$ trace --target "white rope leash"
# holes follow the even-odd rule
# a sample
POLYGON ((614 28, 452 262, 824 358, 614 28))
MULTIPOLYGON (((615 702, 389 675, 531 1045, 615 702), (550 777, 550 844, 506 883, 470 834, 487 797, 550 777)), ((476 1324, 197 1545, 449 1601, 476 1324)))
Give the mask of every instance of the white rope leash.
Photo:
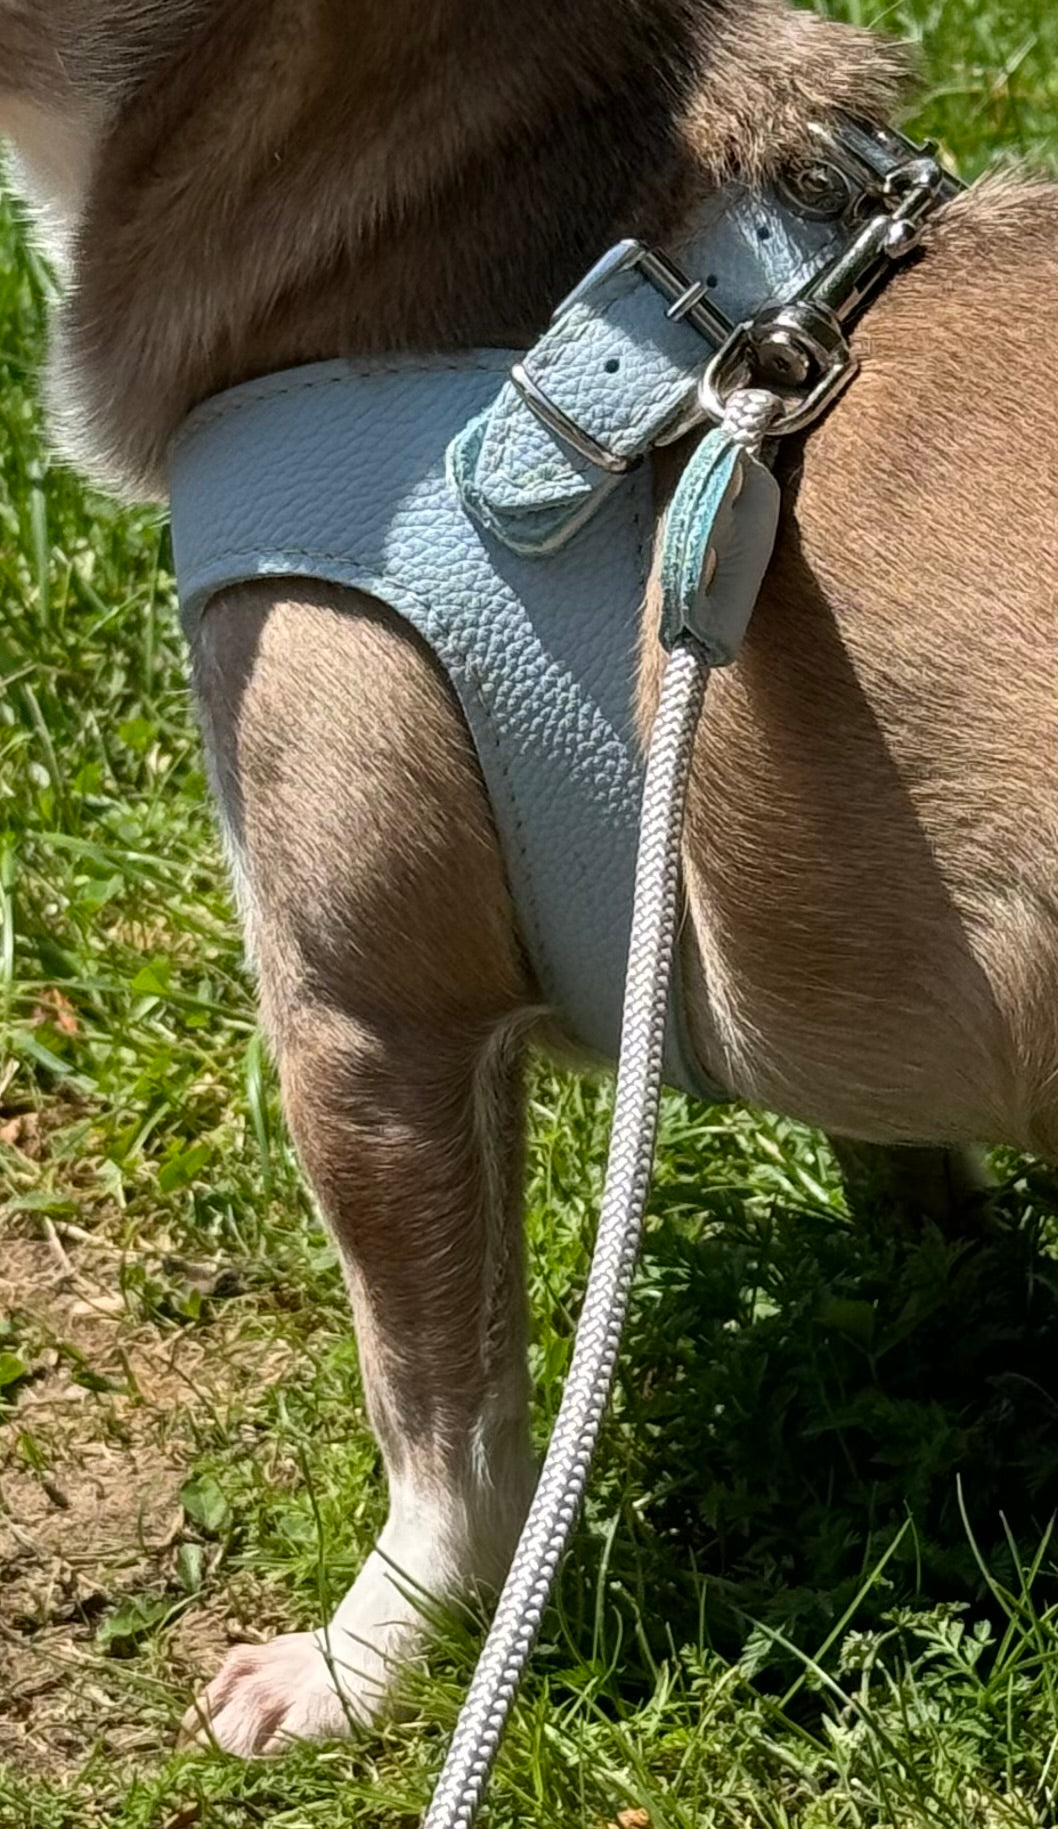
MULTIPOLYGON (((668 659, 650 745, 644 791, 611 1145, 598 1231, 570 1372, 531 1508, 425 1821, 424 1829, 471 1829, 586 1490, 591 1461, 612 1387, 637 1259, 652 1171, 660 1101, 669 986, 680 903, 680 855, 687 785, 695 735, 709 676, 693 649, 681 644, 668 659)), ((745 389, 731 398, 722 427, 730 440, 756 455, 779 404, 770 393, 745 389)))

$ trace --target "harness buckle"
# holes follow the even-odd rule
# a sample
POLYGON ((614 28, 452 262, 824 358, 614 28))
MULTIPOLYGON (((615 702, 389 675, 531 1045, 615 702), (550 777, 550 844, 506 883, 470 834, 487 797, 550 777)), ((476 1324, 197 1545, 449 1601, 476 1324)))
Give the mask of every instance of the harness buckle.
MULTIPOLYGON (((783 408, 770 430, 778 437, 799 431, 817 419, 851 380, 858 367, 845 328, 896 262, 911 253, 929 216, 963 187, 939 164, 933 143, 917 144, 894 130, 846 115, 812 128, 814 145, 806 161, 778 181, 779 191, 799 214, 840 224, 837 254, 798 293, 769 303, 745 322, 735 323, 708 297, 708 281, 693 278, 666 255, 636 239, 626 239, 604 254, 554 312, 551 325, 559 326, 579 306, 597 307, 601 318, 626 296, 613 282, 632 273, 660 296, 670 324, 687 324, 706 344, 699 364, 692 346, 679 348, 660 410, 620 416, 622 395, 610 392, 601 372, 591 380, 602 408, 592 422, 582 408, 582 390, 572 386, 562 403, 544 362, 534 363, 533 352, 513 365, 509 379, 525 406, 572 453, 599 474, 592 489, 635 468, 653 447, 673 442, 706 419, 722 420, 729 395, 741 388, 763 387, 779 396, 783 408)), ((566 341, 578 348, 580 327, 574 324, 566 341)), ((600 365, 600 371, 617 373, 617 360, 600 365)))
MULTIPOLYGON (((553 325, 624 271, 638 271, 667 302, 666 318, 674 322, 685 321, 714 348, 727 342, 734 328, 732 321, 709 301, 704 282, 694 281, 675 263, 655 249, 635 239, 625 239, 608 250, 558 306, 552 317, 553 325)), ((605 447, 543 389, 523 359, 512 367, 510 379, 525 403, 541 421, 579 455, 601 470, 618 475, 631 471, 653 444, 672 442, 701 419, 701 408, 695 403, 689 416, 683 413, 661 439, 655 433, 640 451, 624 456, 605 447)))

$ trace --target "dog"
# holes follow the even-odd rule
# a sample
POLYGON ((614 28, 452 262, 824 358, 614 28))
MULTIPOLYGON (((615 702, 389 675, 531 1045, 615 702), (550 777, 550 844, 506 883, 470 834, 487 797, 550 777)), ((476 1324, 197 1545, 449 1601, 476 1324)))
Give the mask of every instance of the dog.
MULTIPOLYGON (((688 909, 681 944, 694 1051, 709 1074, 733 1093, 935 1170, 955 1147, 982 1141, 1058 1155, 1058 798, 1047 759, 1058 753, 1058 431, 1040 337, 1058 281, 1058 190, 1005 178, 984 183, 940 213, 920 259, 889 284, 856 331, 862 371, 851 393, 789 454, 779 546, 738 665, 716 678, 696 740, 683 857, 688 909)), ((47 388, 56 440, 90 475, 130 495, 164 496, 169 447, 191 408, 227 387, 298 363, 391 351, 528 345, 569 287, 620 234, 665 245, 725 178, 763 181, 806 152, 810 123, 837 109, 888 119, 905 91, 904 55, 886 41, 759 0, 435 0, 0 0, 0 132, 61 279, 47 388)), ((384 1455, 391 1509, 378 1546, 326 1630, 235 1649, 189 1714, 185 1732, 249 1757, 374 1721, 424 1630, 415 1588, 443 1598, 502 1583, 532 1490, 521 1208, 524 1054, 548 1020, 524 954, 478 761, 451 689, 418 636, 375 600, 334 586, 284 581, 229 589, 209 607, 190 656, 201 725, 290 1128, 346 1269, 372 1423, 384 1455)), ((647 602, 639 683, 639 726, 650 731, 662 666, 647 602)))

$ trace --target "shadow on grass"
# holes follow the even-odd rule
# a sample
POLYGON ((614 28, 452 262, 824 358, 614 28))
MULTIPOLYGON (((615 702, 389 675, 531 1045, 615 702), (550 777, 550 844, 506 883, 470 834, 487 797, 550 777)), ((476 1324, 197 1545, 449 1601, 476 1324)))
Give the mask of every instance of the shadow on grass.
MULTIPOLYGON (((960 1510, 959 1484, 981 1559, 1000 1585, 1020 1592, 1017 1557, 1030 1564, 1058 1506, 1058 1274, 1052 1242, 1058 1187, 1023 1177, 996 1196, 992 1229, 977 1241, 947 1241, 933 1226, 898 1233, 884 1214, 867 1207, 848 1220, 829 1211, 747 1212, 735 1201, 719 1223, 691 1219, 693 1189, 672 1187, 649 1235, 628 1331, 620 1387, 600 1457, 588 1518, 566 1572, 560 1599, 569 1634, 583 1651, 599 1619, 622 1640, 621 1691, 656 1681, 655 1664, 683 1644, 708 1644, 728 1657, 744 1655, 757 1622, 815 1654, 867 1583, 851 1624, 867 1630, 895 1608, 965 1603, 977 1618, 999 1615, 960 1510), (869 1578, 900 1536, 881 1579, 869 1578)), ((1058 1569, 1046 1559, 1033 1587, 1038 1609, 1058 1599, 1058 1569)), ((767 1630, 753 1641, 760 1665, 785 1665, 767 1630)))

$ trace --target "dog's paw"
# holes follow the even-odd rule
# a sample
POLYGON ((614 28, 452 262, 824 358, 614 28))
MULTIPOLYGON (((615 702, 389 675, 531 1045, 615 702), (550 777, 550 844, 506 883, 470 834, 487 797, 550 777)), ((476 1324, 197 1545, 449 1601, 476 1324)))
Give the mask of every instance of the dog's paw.
MULTIPOLYGON (((213 1747, 246 1758, 275 1757, 299 1743, 348 1737, 359 1728, 375 1726, 397 1706, 402 1674, 419 1662, 428 1642, 436 1605, 445 1595, 474 1588, 481 1556, 453 1555, 441 1525, 421 1506, 392 1514, 377 1550, 372 1553, 326 1629, 284 1636, 268 1644, 234 1647, 217 1675, 186 1715, 181 1730, 181 1744, 213 1747)), ((512 1522, 525 1513, 521 1504, 511 1511, 512 1522)))
POLYGON ((218 1674, 184 1717, 180 1732, 180 1745, 211 1747, 245 1758, 275 1758, 299 1743, 340 1739, 377 1719, 386 1696, 380 1664, 373 1673, 355 1668, 334 1643, 325 1648, 323 1634, 304 1633, 283 1636, 265 1645, 239 1645, 230 1652, 218 1674))

